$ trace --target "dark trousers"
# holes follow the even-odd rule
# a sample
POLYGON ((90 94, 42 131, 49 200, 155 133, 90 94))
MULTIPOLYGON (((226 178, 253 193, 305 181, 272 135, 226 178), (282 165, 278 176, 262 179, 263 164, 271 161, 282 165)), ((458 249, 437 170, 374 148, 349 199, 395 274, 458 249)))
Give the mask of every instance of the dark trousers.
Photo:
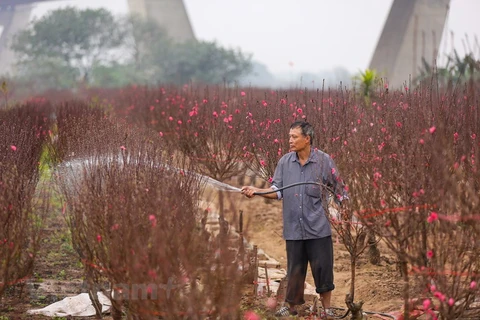
POLYGON ((285 301, 292 304, 297 305, 305 303, 304 296, 305 282, 308 263, 310 263, 311 270, 315 284, 317 293, 321 293, 331 291, 335 288, 333 281, 333 245, 331 236, 325 238, 306 240, 286 240, 287 264, 287 277, 288 279, 286 297, 285 301))

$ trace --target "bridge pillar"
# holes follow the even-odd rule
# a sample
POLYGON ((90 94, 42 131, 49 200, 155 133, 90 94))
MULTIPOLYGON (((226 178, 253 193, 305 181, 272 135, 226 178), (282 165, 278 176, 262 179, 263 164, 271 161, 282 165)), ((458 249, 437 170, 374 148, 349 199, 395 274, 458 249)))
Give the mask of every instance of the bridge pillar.
POLYGON ((30 20, 30 16, 33 6, 28 4, 15 6, 5 5, 2 6, 0 2, 0 27, 3 31, 0 35, 0 75, 13 72, 13 67, 15 60, 14 52, 10 48, 12 39, 15 34, 28 26, 30 20))
POLYGON ((422 66, 422 57, 432 66, 437 58, 450 3, 450 0, 394 0, 383 30, 372 58, 369 69, 376 69, 379 76, 386 77, 391 87, 399 87, 408 82, 410 78, 415 79, 419 74, 419 70, 422 66))
POLYGON ((128 0, 129 9, 132 14, 136 14, 144 18, 148 18, 152 19, 165 29, 169 36, 176 41, 180 42, 190 40, 194 40, 195 36, 183 0, 128 0))

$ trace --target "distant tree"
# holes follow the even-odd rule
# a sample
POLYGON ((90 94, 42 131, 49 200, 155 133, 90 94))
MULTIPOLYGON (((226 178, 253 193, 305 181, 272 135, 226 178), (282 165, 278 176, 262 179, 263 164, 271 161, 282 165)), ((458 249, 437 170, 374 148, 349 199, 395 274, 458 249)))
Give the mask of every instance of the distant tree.
POLYGON ((126 17, 121 20, 120 25, 125 35, 122 48, 126 62, 122 64, 114 63, 107 66, 101 65, 95 69, 95 78, 94 83, 97 85, 114 86, 125 83, 155 84, 164 83, 184 84, 191 80, 206 83, 219 83, 225 81, 230 82, 238 80, 240 76, 248 73, 251 67, 250 58, 238 50, 225 49, 214 42, 194 41, 179 43, 170 38, 167 32, 153 20, 146 20, 136 15, 126 17))
POLYGON ((160 65, 156 62, 168 59, 168 54, 175 45, 174 41, 169 37, 167 31, 159 25, 156 21, 149 19, 145 19, 136 15, 131 15, 121 19, 121 25, 126 35, 123 46, 122 52, 125 52, 125 56, 130 67, 134 68, 136 75, 132 78, 135 82, 155 84, 164 81, 160 65))
POLYGON ((126 86, 133 83, 140 85, 148 85, 149 81, 145 73, 141 71, 135 63, 127 63, 121 64, 113 61, 111 64, 107 65, 96 64, 92 69, 91 74, 91 80, 90 84, 95 87, 118 88, 126 86))
POLYGON ((461 83, 472 79, 476 80, 480 79, 480 59, 477 59, 473 53, 468 53, 462 58, 455 49, 452 55, 447 56, 447 61, 445 66, 439 67, 428 63, 426 59, 422 58, 422 65, 419 71, 420 75, 413 82, 417 84, 426 81, 431 81, 433 77, 441 85, 451 85, 461 83))
POLYGON ((343 67, 335 67, 332 72, 332 78, 328 80, 336 84, 339 84, 341 81, 343 84, 347 84, 350 82, 351 76, 350 72, 345 68, 343 67))
POLYGON ((166 83, 183 84, 191 80, 206 83, 234 82, 251 69, 250 57, 238 50, 226 49, 213 42, 194 41, 179 43, 168 37, 168 33, 153 20, 145 20, 137 16, 129 16, 118 19, 105 9, 88 10, 79 10, 71 7, 54 11, 33 22, 28 29, 21 32, 14 39, 12 48, 17 54, 19 75, 25 78, 39 78, 43 77, 51 79, 43 85, 58 88, 73 86, 76 79, 95 86, 116 87, 131 84, 151 84, 166 83))
POLYGON ((241 76, 250 72, 251 68, 250 56, 246 55, 239 50, 227 49, 220 46, 215 42, 197 41, 190 41, 176 44, 174 46, 168 47, 161 43, 154 48, 153 55, 154 59, 153 64, 159 67, 163 77, 166 81, 178 84, 184 84, 191 80, 204 83, 218 83, 225 82, 229 83, 238 80, 241 76))
POLYGON ((256 61, 251 61, 251 71, 247 74, 243 75, 240 80, 240 83, 247 86, 252 85, 250 86, 265 87, 275 87, 277 79, 275 77, 268 69, 266 65, 260 62, 256 61))
POLYGON ((163 28, 155 21, 151 19, 145 19, 137 15, 131 15, 124 17, 120 20, 120 24, 126 35, 123 45, 126 50, 128 56, 136 63, 140 64, 146 60, 150 60, 153 53, 151 49, 153 44, 164 44, 167 46, 173 45, 173 41, 168 35, 167 31, 163 28))
POLYGON ((80 75, 79 70, 67 64, 62 60, 58 58, 41 57, 38 59, 24 62, 18 66, 15 79, 16 83, 29 88, 35 92, 41 92, 52 88, 59 89, 66 89, 74 87, 80 75))
POLYGON ((298 78, 298 83, 300 87, 306 87, 308 88, 321 86, 321 84, 323 80, 321 76, 320 75, 308 72, 302 72, 297 76, 298 78))
POLYGON ((88 82, 91 70, 95 63, 112 61, 116 58, 113 49, 119 48, 122 44, 125 36, 116 19, 110 12, 104 9, 91 9, 81 10, 71 7, 56 10, 32 22, 29 28, 19 33, 13 40, 12 49, 17 53, 19 66, 27 65, 39 60, 50 59, 57 59, 62 62, 62 66, 78 70, 84 81, 88 82))

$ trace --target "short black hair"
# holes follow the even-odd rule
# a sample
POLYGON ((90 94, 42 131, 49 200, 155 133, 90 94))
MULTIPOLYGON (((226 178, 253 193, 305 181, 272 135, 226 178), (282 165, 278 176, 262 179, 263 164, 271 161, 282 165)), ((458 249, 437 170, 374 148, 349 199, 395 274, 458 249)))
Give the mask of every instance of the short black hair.
POLYGON ((289 129, 300 128, 303 135, 305 136, 309 136, 310 138, 310 145, 313 145, 314 134, 314 130, 312 125, 309 123, 305 121, 297 121, 293 123, 292 123, 289 129))

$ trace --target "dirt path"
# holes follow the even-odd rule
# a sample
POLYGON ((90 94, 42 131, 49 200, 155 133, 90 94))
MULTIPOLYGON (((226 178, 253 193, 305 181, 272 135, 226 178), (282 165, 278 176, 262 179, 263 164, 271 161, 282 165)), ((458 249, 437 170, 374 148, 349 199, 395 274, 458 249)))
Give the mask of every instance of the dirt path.
MULTIPOLYGON (((369 264, 365 256, 361 256, 358 264, 355 296, 356 300, 364 300, 364 311, 389 312, 402 309, 403 301, 401 295, 402 285, 400 274, 396 269, 395 260, 386 247, 381 245, 380 249, 382 256, 381 265, 377 266, 369 264)), ((249 241, 265 251, 270 256, 280 262, 283 268, 286 268, 286 260, 285 243, 282 237, 282 225, 281 201, 269 200, 259 197, 248 199, 238 194, 229 194, 227 196, 232 204, 230 208, 245 212, 246 236, 249 241)), ((350 270, 350 256, 338 238, 334 235, 334 243, 335 261, 334 272, 336 289, 333 294, 332 302, 335 307, 345 307, 345 295, 349 292, 351 275, 350 270)), ((313 278, 308 270, 307 281, 313 285, 313 278)))

